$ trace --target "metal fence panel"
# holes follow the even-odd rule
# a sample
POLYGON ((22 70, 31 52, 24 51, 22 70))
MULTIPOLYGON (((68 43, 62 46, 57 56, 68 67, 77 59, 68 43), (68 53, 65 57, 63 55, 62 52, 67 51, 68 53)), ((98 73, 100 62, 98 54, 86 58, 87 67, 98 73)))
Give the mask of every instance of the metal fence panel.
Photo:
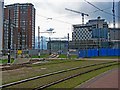
MULTIPOLYGON (((99 51, 99 56, 120 56, 120 49, 116 49, 106 48, 100 48, 99 51)), ((98 49, 89 49, 85 50, 81 50, 79 51, 79 55, 78 56, 83 58, 86 57, 94 57, 98 56, 98 49)))

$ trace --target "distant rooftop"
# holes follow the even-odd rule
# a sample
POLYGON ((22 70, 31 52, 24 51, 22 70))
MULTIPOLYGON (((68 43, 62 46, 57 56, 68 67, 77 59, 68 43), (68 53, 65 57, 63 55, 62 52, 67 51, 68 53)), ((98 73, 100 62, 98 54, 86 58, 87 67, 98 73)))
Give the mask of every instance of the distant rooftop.
POLYGON ((94 19, 87 21, 90 22, 95 22, 99 20, 99 21, 103 21, 104 23, 105 19, 101 19, 100 15, 99 17, 96 18, 98 19, 94 19))
POLYGON ((108 28, 111 30, 120 30, 120 28, 108 28))
POLYGON ((13 3, 15 4, 5 5, 5 7, 7 7, 17 5, 30 5, 35 6, 31 3, 13 3))
POLYGON ((73 25, 73 27, 78 28, 86 28, 91 27, 93 26, 89 25, 84 24, 86 25, 77 24, 75 25, 73 25))
POLYGON ((91 19, 93 20, 89 20, 89 22, 98 21, 98 20, 101 21, 105 21, 105 19, 91 19))

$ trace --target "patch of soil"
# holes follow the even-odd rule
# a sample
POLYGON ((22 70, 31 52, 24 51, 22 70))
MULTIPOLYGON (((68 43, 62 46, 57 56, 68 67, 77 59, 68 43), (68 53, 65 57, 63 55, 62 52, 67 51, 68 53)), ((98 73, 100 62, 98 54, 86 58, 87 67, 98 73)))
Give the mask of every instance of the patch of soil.
POLYGON ((30 65, 36 62, 41 61, 37 59, 33 60, 30 60, 29 62, 21 64, 14 64, 10 65, 6 64, 2 65, 2 71, 11 70, 17 69, 25 67, 32 67, 30 65))

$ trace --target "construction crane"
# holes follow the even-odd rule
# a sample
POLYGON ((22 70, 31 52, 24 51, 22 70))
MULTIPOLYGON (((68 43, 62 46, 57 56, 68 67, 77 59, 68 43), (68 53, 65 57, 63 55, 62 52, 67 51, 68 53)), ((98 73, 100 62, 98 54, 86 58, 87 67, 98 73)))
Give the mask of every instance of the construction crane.
POLYGON ((115 7, 114 9, 115 5, 115 1, 113 0, 113 10, 112 8, 113 16, 113 28, 115 28, 115 7))
MULTIPOLYGON (((115 1, 113 0, 113 10, 112 8, 113 16, 113 28, 115 29, 115 10, 114 5, 115 7, 115 1)), ((114 31, 114 41, 115 39, 115 30, 114 31)))
POLYGON ((88 16, 90 15, 77 11, 70 9, 66 8, 64 9, 70 11, 81 14, 82 18, 82 25, 84 25, 84 15, 88 16))

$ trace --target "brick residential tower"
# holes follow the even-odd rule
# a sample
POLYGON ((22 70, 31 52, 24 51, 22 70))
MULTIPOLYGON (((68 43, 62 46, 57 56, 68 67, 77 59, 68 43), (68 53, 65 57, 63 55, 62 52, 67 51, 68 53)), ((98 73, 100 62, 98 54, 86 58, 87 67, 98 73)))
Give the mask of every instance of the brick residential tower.
MULTIPOLYGON (((21 4, 19 3, 15 3, 17 4, 6 5, 6 8, 4 8, 4 34, 3 39, 4 37, 4 42, 8 40, 7 37, 5 40, 5 35, 7 36, 5 32, 6 30, 6 32, 10 29, 7 29, 8 24, 10 24, 11 31, 11 35, 14 35, 12 36, 11 37, 11 49, 14 49, 15 48, 19 50, 34 49, 35 47, 35 10, 34 5, 30 3, 25 3, 21 4), (10 18, 10 23, 7 23, 8 20, 9 22, 9 16, 10 18), (15 27, 14 28, 14 29, 11 28, 15 27), (10 11, 10 15, 9 13, 10 11)), ((5 44, 3 45, 7 47, 7 44, 3 43, 5 44)), ((6 49, 5 47, 2 48, 6 49)))

